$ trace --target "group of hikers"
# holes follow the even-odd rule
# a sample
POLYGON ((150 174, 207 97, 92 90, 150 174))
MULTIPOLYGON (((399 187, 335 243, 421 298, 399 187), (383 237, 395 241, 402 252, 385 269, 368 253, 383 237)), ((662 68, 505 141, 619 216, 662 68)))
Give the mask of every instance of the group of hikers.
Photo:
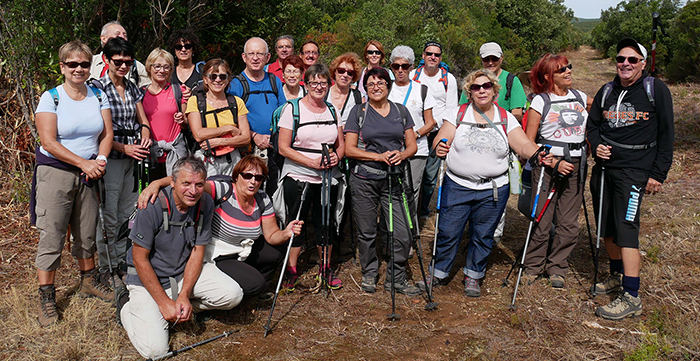
POLYGON ((309 39, 296 55, 292 36, 280 36, 274 45, 277 57, 274 62, 263 38, 249 38, 242 52, 245 70, 234 77, 226 60, 194 61, 201 50, 197 35, 188 29, 174 31, 166 49, 154 49, 143 64, 135 60, 135 50, 119 22, 109 22, 101 29, 102 52, 96 55, 81 41, 68 42, 57 51, 64 83, 42 94, 36 113, 36 125, 41 141, 34 175, 31 213, 39 234, 36 264, 39 281, 38 323, 46 327, 58 321, 54 281, 68 231, 82 276, 78 294, 116 302, 118 319, 138 353, 147 358, 167 353, 170 326, 214 310, 232 310, 245 297, 276 298, 281 287, 293 292, 303 271, 298 264, 305 242, 302 231, 312 225, 319 264, 316 280, 323 289, 337 290, 344 285, 331 256, 349 225, 362 269, 361 290, 376 292, 381 258, 386 262, 385 290, 414 297, 448 284, 465 227, 470 226, 464 275, 465 296, 479 297, 489 254, 503 234, 508 195, 521 193, 521 182, 533 192, 520 195, 531 230, 521 254, 524 287, 546 278, 553 288, 565 288, 569 256, 577 242, 589 153, 595 160, 590 182, 599 239, 604 241, 610 260, 610 276, 592 286, 592 293, 619 293, 611 303, 597 308, 596 315, 614 320, 641 314, 639 232, 642 195, 661 191, 673 157, 673 110, 669 88, 646 73, 647 48, 628 37, 617 44, 617 76, 592 98, 572 87, 573 66, 564 55, 544 54, 533 66, 528 79, 532 93, 528 98, 520 79, 502 68, 504 52, 497 42, 484 43, 478 53, 484 67, 471 73, 460 84, 443 61, 443 46, 437 41, 426 42, 417 68, 413 49, 402 44, 388 52, 379 41, 369 40, 361 56, 345 52, 327 66, 319 62, 319 44, 309 39), (429 269, 424 271, 419 233, 429 219, 434 188, 438 188, 435 238, 429 269), (406 272, 415 247, 423 279, 414 283, 406 272), (283 265, 277 289, 271 292, 274 275, 283 265), (520 160, 527 160, 521 176, 520 160))

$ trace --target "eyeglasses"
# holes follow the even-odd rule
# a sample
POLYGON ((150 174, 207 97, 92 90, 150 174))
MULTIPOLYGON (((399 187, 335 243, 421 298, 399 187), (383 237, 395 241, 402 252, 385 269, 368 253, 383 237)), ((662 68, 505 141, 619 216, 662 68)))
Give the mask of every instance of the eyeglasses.
POLYGON ((371 89, 375 87, 377 87, 381 88, 386 86, 387 84, 387 82, 385 81, 380 81, 376 83, 367 83, 366 85, 367 89, 371 89))
POLYGON ((222 74, 207 74, 207 76, 210 80, 211 81, 216 81, 218 77, 221 81, 226 81, 229 75, 224 73, 222 74))
POLYGON ((337 68, 336 71, 337 74, 342 75, 347 73, 348 76, 353 77, 355 76, 356 72, 353 70, 351 70, 343 68, 337 68))
POLYGON ((479 84, 473 84, 470 86, 470 90, 473 92, 478 91, 483 88, 483 89, 487 91, 493 88, 493 83, 491 82, 485 82, 487 83, 479 84))
POLYGON ((306 84, 313 88, 318 88, 318 87, 322 88, 326 88, 328 85, 328 83, 326 82, 310 82, 306 84))
POLYGON ((400 69, 404 70, 408 70, 411 66, 411 64, 406 63, 402 64, 392 63, 391 66, 392 69, 396 71, 397 71, 400 69))
POLYGON ((487 63, 492 62, 494 63, 499 61, 500 59, 501 58, 496 56, 490 55, 492 56, 489 56, 482 58, 482 62, 487 63))
POLYGON ((125 60, 109 59, 114 63, 115 67, 119 68, 123 65, 125 65, 128 67, 132 66, 134 62, 134 60, 133 59, 124 61, 125 60))
POLYGON ((293 47, 290 45, 279 45, 275 47, 278 49, 290 49, 293 47))
POLYGON ((630 64, 634 65, 643 60, 634 56, 628 57, 621 56, 617 56, 616 58, 616 62, 620 64, 624 63, 626 59, 630 64))
POLYGON ((247 57, 254 58, 261 58, 266 56, 270 53, 244 53, 247 57))
POLYGON ((171 66, 169 65, 154 64, 152 67, 155 71, 169 71, 171 70, 171 66))
POLYGON ((572 64, 569 64, 567 65, 555 70, 556 73, 562 73, 566 72, 567 69, 572 69, 572 64))
POLYGON ((176 50, 181 51, 184 49, 189 50, 193 48, 193 46, 191 43, 187 43, 185 44, 179 44, 174 46, 175 51, 176 50))
POLYGON ((79 66, 85 69, 89 69, 91 65, 91 63, 89 62, 77 62, 73 61, 71 62, 63 62, 63 64, 69 68, 74 69, 78 67, 79 66))
POLYGON ((368 55, 382 55, 382 52, 378 50, 367 50, 366 53, 368 55))
POLYGON ((303 54, 306 55, 319 55, 319 52, 317 51, 304 51, 303 54))
POLYGON ((253 178, 258 182, 261 182, 265 180, 265 176, 261 174, 255 174, 248 172, 239 173, 241 174, 239 175, 245 180, 249 180, 253 178))
POLYGON ((286 75, 300 75, 301 73, 301 71, 299 70, 285 70, 284 73, 286 75))
POLYGON ((425 51, 425 55, 428 57, 434 56, 438 58, 440 58, 442 55, 442 53, 426 52, 425 51))

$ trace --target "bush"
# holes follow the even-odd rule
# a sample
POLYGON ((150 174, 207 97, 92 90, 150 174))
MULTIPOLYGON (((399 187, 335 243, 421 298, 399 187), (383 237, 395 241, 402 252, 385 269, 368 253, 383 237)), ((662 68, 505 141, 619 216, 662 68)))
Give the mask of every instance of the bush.
POLYGON ((693 1, 688 3, 680 12, 675 20, 673 28, 670 33, 670 37, 674 55, 669 67, 668 72, 669 77, 673 80, 682 81, 700 81, 700 1, 693 1))

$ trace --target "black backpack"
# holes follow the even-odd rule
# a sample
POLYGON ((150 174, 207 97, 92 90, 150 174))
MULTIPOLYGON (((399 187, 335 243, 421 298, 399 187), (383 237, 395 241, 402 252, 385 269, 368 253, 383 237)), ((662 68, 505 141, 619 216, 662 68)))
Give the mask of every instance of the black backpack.
MULTIPOLYGON (((234 122, 233 126, 238 126, 238 111, 237 102, 234 95, 226 93, 227 105, 226 107, 211 110, 207 111, 206 96, 206 92, 202 86, 197 86, 192 91, 192 96, 195 96, 197 101, 197 106, 200 113, 202 128, 207 128, 207 124, 206 115, 213 114, 214 120, 216 127, 220 126, 218 119, 218 113, 228 110, 230 110, 233 115, 234 122)), ((188 148, 194 153, 197 150, 201 148, 197 142, 193 140, 194 144, 188 144, 188 148)), ((215 152, 210 148, 205 154, 206 157, 216 156, 215 152)))
POLYGON ((248 80, 243 73, 236 75, 236 79, 238 79, 242 85, 243 91, 241 98, 246 104, 250 94, 265 94, 266 100, 269 103, 267 100, 267 94, 271 94, 275 96, 275 99, 277 99, 278 93, 277 81, 277 77, 272 73, 266 73, 268 74, 271 87, 272 90, 259 90, 251 91, 250 86, 248 80))

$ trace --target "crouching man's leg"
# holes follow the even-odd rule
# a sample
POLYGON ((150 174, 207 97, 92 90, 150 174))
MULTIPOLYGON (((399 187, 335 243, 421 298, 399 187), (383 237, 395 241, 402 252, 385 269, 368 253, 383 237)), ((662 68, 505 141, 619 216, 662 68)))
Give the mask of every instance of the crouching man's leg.
POLYGON ((131 342, 138 352, 145 358, 152 358, 168 352, 169 326, 168 322, 164 319, 159 309, 158 305, 145 288, 141 286, 129 285, 129 301, 123 307, 120 314, 122 323, 126 331, 131 342))
POLYGON ((192 306, 195 311, 218 310, 228 310, 237 306, 241 301, 243 297, 243 291, 237 282, 217 268, 215 264, 211 263, 204 263, 202 269, 201 273, 193 289, 191 301, 192 306))

